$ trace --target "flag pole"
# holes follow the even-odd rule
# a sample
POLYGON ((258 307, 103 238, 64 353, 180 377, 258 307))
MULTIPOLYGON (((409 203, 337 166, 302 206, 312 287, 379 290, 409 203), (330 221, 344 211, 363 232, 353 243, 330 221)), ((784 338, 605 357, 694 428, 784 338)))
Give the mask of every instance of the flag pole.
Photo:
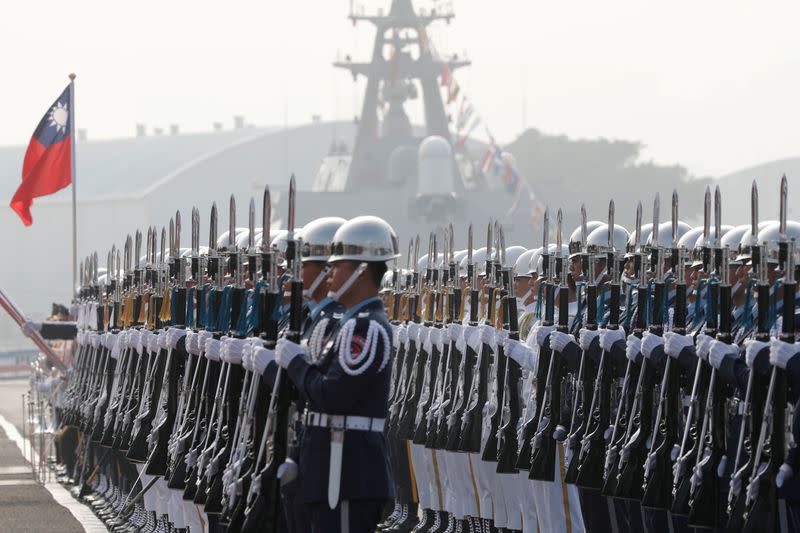
POLYGON ((71 180, 72 202, 72 285, 70 295, 71 298, 75 296, 77 285, 77 227, 76 204, 76 169, 75 148, 77 140, 75 133, 75 92, 74 81, 76 77, 76 73, 69 73, 70 85, 70 98, 69 111, 70 115, 71 161, 71 180))

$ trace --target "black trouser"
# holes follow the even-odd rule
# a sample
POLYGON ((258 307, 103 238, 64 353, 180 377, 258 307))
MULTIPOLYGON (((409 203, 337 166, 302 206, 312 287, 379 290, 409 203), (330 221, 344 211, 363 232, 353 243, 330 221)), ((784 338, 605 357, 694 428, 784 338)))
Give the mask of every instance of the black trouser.
POLYGON ((382 500, 347 500, 339 503, 335 509, 331 510, 327 503, 306 504, 306 509, 309 517, 310 527, 309 533, 374 533, 375 529, 381 518, 382 511, 387 501, 382 500))

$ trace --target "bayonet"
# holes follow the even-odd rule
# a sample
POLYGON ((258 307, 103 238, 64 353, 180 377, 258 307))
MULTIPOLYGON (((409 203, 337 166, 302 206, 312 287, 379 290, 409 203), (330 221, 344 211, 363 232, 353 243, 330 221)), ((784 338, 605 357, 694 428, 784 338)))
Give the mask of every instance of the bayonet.
POLYGON ((498 229, 498 234, 500 262, 501 268, 505 268, 508 267, 507 263, 506 252, 506 248, 504 236, 504 231, 501 225, 498 229))
POLYGON ((653 223, 652 234, 651 238, 652 246, 657 246, 659 234, 660 214, 660 193, 657 192, 654 200, 653 211, 653 223))
POLYGON ((192 207, 192 217, 191 230, 192 234, 191 239, 192 257, 199 257, 199 211, 196 207, 192 207))
POLYGON ((140 263, 142 240, 142 232, 137 229, 135 234, 134 257, 133 257, 135 268, 138 269, 140 268, 140 263))
POLYGON ((783 175, 781 180, 780 191, 780 200, 779 223, 779 231, 781 240, 786 240, 787 214, 788 183, 785 175, 783 175))
POLYGON ((721 240, 721 194, 719 186, 716 186, 715 190, 714 201, 714 217, 715 227, 714 244, 716 248, 719 248, 721 240))
POLYGON ((672 247, 675 248, 677 247, 678 235, 678 226, 679 212, 678 195, 677 190, 673 190, 672 199, 671 226, 672 247))
MULTIPOLYGON (((176 258, 175 237, 175 223, 173 218, 170 218, 169 225, 169 248, 170 252, 169 255, 170 259, 176 258)), ((166 258, 162 256, 162 262, 166 263, 166 258)))
POLYGON ((415 269, 416 265, 412 263, 412 262, 414 258, 413 256, 414 240, 410 238, 409 243, 407 255, 407 270, 410 270, 415 269))
POLYGON ((704 246, 708 247, 708 242, 710 230, 711 214, 711 196, 710 187, 707 186, 705 191, 704 202, 704 219, 703 228, 704 246))
POLYGON ((291 175, 289 187, 289 206, 287 227, 288 231, 288 235, 287 240, 291 241, 294 240, 295 216, 295 205, 296 199, 295 178, 294 174, 291 175))
POLYGON ((581 203, 581 209, 580 207, 581 215, 581 247, 585 252, 586 248, 586 244, 588 232, 587 229, 587 215, 585 205, 581 203))
POLYGON ((249 253, 253 253, 255 245, 255 202, 253 197, 251 197, 249 207, 248 230, 248 249, 249 253))
POLYGON ((635 236, 634 251, 638 251, 640 249, 642 233, 642 206, 641 201, 637 202, 635 217, 635 236))
POLYGON ((175 236, 174 240, 175 248, 175 252, 174 257, 180 257, 181 253, 181 215, 179 209, 175 215, 175 236))
POLYGON ((751 190, 751 245, 756 244, 758 232, 758 221, 759 217, 758 208, 758 189, 756 181, 753 179, 751 190))
POLYGON ((228 251, 232 253, 232 252, 236 250, 236 203, 234 195, 232 194, 229 201, 229 222, 228 245, 228 251))
POLYGON ((271 199, 269 186, 267 185, 264 190, 263 196, 262 219, 262 254, 267 254, 271 252, 270 246, 271 218, 271 199))

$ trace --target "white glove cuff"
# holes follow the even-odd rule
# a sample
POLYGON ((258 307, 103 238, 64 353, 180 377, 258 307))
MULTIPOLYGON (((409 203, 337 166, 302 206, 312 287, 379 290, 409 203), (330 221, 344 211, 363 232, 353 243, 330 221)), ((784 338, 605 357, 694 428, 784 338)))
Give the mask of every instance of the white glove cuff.
POLYGON ((752 339, 745 342, 745 360, 748 367, 752 368, 755 359, 758 354, 764 349, 770 347, 769 343, 752 339))

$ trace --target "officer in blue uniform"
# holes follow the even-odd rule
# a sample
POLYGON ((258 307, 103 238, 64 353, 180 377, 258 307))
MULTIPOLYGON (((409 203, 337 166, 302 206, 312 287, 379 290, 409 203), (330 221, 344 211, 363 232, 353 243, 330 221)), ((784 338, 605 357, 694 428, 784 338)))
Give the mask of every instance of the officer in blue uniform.
POLYGON ((284 368, 307 403, 303 419, 303 438, 300 445, 298 501, 304 504, 312 533, 370 533, 375 530, 385 506, 394 495, 383 429, 387 409, 392 353, 392 331, 379 294, 381 279, 387 268, 386 262, 398 257, 398 241, 393 229, 381 218, 366 216, 352 219, 337 230, 332 243, 331 270, 328 280, 329 296, 346 309, 323 346, 312 339, 302 346, 281 338, 275 349, 276 362, 284 368))
MULTIPOLYGON (((304 289, 303 318, 301 339, 309 346, 309 363, 315 364, 314 357, 319 354, 320 348, 327 341, 343 311, 342 305, 327 296, 327 279, 330 269, 328 262, 331 252, 331 243, 336 232, 347 220, 339 217, 324 217, 312 221, 303 228, 300 252, 302 264, 301 275, 304 289)), ((305 398, 300 397, 291 411, 295 413, 292 426, 293 431, 286 462, 281 474, 290 473, 284 477, 281 486, 282 503, 287 533, 303 533, 310 530, 307 514, 302 503, 298 501, 299 480, 296 475, 299 456, 299 448, 303 433, 300 414, 305 410, 305 398)), ((274 384, 278 365, 268 363, 274 360, 274 353, 261 351, 257 356, 263 359, 255 362, 255 368, 263 374, 263 378, 271 388, 274 384)))

